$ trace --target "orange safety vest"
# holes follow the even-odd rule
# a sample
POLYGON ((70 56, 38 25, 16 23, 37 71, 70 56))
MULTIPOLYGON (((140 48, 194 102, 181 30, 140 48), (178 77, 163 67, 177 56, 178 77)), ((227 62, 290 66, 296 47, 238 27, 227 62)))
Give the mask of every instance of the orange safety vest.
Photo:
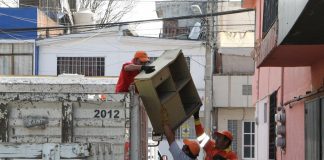
MULTIPOLYGON (((215 141, 211 139, 209 139, 205 144, 203 147, 206 153, 205 160, 213 160, 213 157, 217 155, 219 155, 227 159, 228 160, 238 160, 237 156, 233 151, 229 150, 222 150, 218 149, 215 147, 216 145, 215 141)), ((204 129, 201 124, 199 120, 195 120, 195 128, 197 137, 198 137, 204 134, 204 129)))

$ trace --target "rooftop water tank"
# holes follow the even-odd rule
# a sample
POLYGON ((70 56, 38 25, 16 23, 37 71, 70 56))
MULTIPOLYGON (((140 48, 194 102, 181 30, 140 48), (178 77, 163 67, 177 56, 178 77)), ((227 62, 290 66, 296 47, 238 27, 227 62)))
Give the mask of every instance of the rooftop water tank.
MULTIPOLYGON (((84 9, 86 8, 82 9, 81 9, 77 12, 73 13, 74 24, 77 25, 85 25, 94 24, 94 13, 89 9, 84 9)), ((85 31, 90 29, 92 28, 84 28, 80 27, 82 28, 77 28, 76 31, 78 32, 85 31)))

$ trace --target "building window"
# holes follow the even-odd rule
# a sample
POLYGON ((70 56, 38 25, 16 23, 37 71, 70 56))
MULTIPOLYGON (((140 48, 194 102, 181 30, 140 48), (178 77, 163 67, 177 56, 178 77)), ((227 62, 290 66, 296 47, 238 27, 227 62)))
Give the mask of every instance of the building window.
POLYGON ((268 33, 270 29, 278 18, 278 0, 264 0, 264 2, 263 7, 264 5, 263 14, 263 28, 262 26, 263 36, 264 36, 268 33))
POLYGON ((105 70, 105 58, 103 57, 57 57, 57 75, 65 73, 70 74, 78 74, 88 76, 104 76, 105 70))
POLYGON ((276 156, 276 150, 275 141, 276 135, 275 131, 276 125, 275 116, 277 108, 277 91, 270 95, 269 112, 269 159, 270 159, 274 160, 276 156))
POLYGON ((237 150, 237 136, 238 130, 237 132, 238 126, 238 120, 228 120, 228 130, 232 133, 233 137, 233 142, 232 140, 231 146, 232 150, 236 152, 237 153, 238 153, 237 150))
MULTIPOLYGON (((185 57, 186 62, 189 69, 190 71, 190 57, 185 57)), ((149 57, 151 63, 155 61, 158 57, 149 57)))
POLYGON ((242 88, 242 95, 252 95, 252 85, 243 85, 242 88))
POLYGON ((255 158, 255 126, 255 122, 243 122, 243 159, 251 158, 255 158))
POLYGON ((3 43, 1 44, 0 45, 0 75, 33 75, 33 62, 34 44, 32 43, 3 43))

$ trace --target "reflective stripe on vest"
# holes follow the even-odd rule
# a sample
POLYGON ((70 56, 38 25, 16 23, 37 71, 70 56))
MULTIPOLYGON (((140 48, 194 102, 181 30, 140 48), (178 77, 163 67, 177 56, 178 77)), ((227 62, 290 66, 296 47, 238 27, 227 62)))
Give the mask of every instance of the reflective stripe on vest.
POLYGON ((210 138, 206 133, 203 133, 201 136, 197 137, 197 139, 199 142, 200 147, 202 147, 203 148, 207 143, 210 138))
POLYGON ((202 141, 206 136, 209 136, 205 133, 204 133, 198 137, 197 138, 198 141, 202 141))

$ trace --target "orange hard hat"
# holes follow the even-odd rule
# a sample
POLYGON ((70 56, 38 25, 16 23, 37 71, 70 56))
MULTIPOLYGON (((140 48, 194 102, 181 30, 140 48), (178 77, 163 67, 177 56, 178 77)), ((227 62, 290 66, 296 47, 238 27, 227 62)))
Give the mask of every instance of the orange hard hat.
POLYGON ((199 142, 193 141, 195 140, 184 139, 183 142, 185 144, 189 147, 190 151, 193 155, 194 156, 198 156, 200 151, 200 147, 198 143, 199 142))
POLYGON ((149 60, 147 53, 144 51, 136 51, 135 56, 134 54, 134 58, 136 58, 140 60, 142 62, 148 62, 149 60))
POLYGON ((222 134, 223 135, 232 141, 233 140, 233 136, 231 132, 226 130, 225 131, 219 132, 216 131, 215 133, 218 134, 222 134))

